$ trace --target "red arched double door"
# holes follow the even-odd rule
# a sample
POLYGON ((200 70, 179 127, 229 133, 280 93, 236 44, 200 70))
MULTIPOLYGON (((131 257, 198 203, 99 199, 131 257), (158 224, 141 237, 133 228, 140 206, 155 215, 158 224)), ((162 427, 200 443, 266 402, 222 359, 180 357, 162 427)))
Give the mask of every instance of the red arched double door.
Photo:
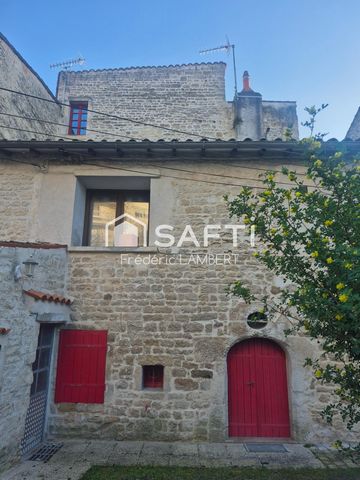
POLYGON ((286 363, 285 353, 279 345, 270 340, 262 338, 253 338, 241 342, 235 345, 230 349, 227 360, 228 378, 228 403, 229 425, 229 436, 250 437, 290 437, 289 405, 288 398, 286 363))

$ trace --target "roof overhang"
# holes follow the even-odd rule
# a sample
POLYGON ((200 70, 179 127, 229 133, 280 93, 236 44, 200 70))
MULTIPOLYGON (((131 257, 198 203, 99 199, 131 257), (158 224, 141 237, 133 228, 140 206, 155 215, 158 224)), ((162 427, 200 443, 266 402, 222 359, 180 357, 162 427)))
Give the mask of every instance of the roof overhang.
MULTIPOLYGON (((155 158, 167 160, 190 157, 223 158, 274 158, 280 160, 285 158, 300 159, 304 155, 305 146, 298 142, 277 140, 273 141, 260 140, 255 142, 249 139, 244 141, 228 140, 208 141, 204 140, 200 141, 167 141, 161 140, 154 142, 146 140, 142 141, 125 141, 61 140, 56 141, 50 140, 12 141, 0 140, 0 157, 5 159, 14 155, 37 157, 43 156, 47 159, 74 161, 81 159, 98 158, 109 160, 114 159, 118 160, 132 158, 143 160, 155 158)), ((345 140, 340 142, 334 138, 323 143, 323 149, 329 153, 339 150, 344 150, 351 154, 360 153, 360 141, 345 140)))

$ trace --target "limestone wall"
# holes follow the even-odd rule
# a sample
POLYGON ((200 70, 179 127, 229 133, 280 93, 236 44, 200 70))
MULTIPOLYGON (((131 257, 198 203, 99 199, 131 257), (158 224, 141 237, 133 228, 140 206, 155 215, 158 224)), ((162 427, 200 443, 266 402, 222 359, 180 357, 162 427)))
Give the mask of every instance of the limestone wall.
MULTIPOLYGON (((69 72, 61 72, 59 76, 57 94, 60 101, 65 102, 77 100, 87 101, 89 109, 116 115, 137 121, 154 124, 200 135, 225 139, 234 138, 232 107, 225 101, 225 63, 220 63, 207 64, 195 64, 161 67, 147 67, 69 72)), ((106 138, 110 140, 125 137, 155 140, 160 139, 198 139, 186 133, 166 131, 166 130, 114 118, 109 118, 89 111, 87 128, 102 131, 102 133, 88 132, 85 137, 99 140, 106 138), (106 132, 115 134, 109 136, 106 132)), ((69 112, 64 110, 65 119, 69 119, 69 112)), ((63 133, 68 134, 64 127, 63 133)))
MULTIPOLYGON (((34 138, 41 140, 51 137, 50 134, 57 134, 58 129, 57 125, 37 121, 33 119, 38 119, 56 123, 60 123, 61 113, 61 107, 54 103, 45 102, 40 100, 0 90, 0 104, 1 112, 8 113, 16 116, 12 117, 4 115, 0 115, 0 139, 14 140, 19 139, 27 140, 34 138), (19 130, 4 128, 3 125, 12 127, 19 130), (26 119, 15 117, 17 116, 26 117, 26 119)), ((6 38, 0 34, 0 86, 16 91, 40 97, 55 102, 55 98, 47 87, 36 73, 14 48, 6 38)))
POLYGON ((8 161, 0 161, 0 241, 8 240, 27 241, 32 240, 31 235, 31 230, 34 218, 38 213, 33 210, 37 205, 37 196, 40 191, 40 186, 39 182, 41 175, 39 172, 39 168, 35 167, 8 161))
POLYGON ((65 272, 67 261, 65 248, 45 249, 0 247, 0 308, 1 314, 0 327, 10 329, 9 333, 0 336, 0 432, 0 471, 20 459, 20 443, 23 437, 25 424, 25 419, 30 397, 30 387, 33 379, 32 367, 35 357, 38 339, 39 324, 36 320, 36 315, 31 314, 26 304, 23 289, 37 289, 62 294, 65 288, 65 272), (15 268, 18 264, 23 268, 22 262, 31 255, 38 262, 33 279, 24 277, 15 282, 14 276, 15 268))
MULTIPOLYGON (((227 390, 226 355, 231 346, 242 339, 255 335, 271 338, 282 345, 287 354, 292 436, 299 441, 322 441, 347 435, 340 423, 331 429, 320 420, 319 412, 328 400, 331 390, 314 381, 312 374, 302 366, 305 358, 316 354, 317 345, 302 336, 285 337, 283 331, 289 325, 287 319, 279 318, 259 332, 247 327, 246 318, 253 310, 239 300, 225 296, 225 287, 236 278, 243 279, 260 293, 278 294, 282 284, 259 265, 252 255, 253 249, 244 240, 238 249, 231 245, 230 232, 211 242, 208 249, 155 250, 152 246, 144 253, 90 250, 80 247, 70 247, 68 285, 69 293, 75 298, 71 328, 107 329, 109 342, 107 360, 105 405, 65 404, 51 404, 49 431, 53 436, 143 439, 196 439, 223 440, 227 439, 227 390), (141 384, 141 365, 159 363, 165 365, 165 387, 163 392, 143 390, 141 384), (223 264, 195 264, 187 259, 190 254, 238 254, 237 263, 223 264), (148 255, 165 259, 165 253, 174 258, 174 263, 135 263, 148 255)), ((177 239, 186 224, 191 224, 201 242, 204 224, 230 224, 223 198, 224 193, 236 194, 240 188, 215 183, 257 185, 256 176, 270 165, 264 161, 250 163, 244 158, 237 161, 196 163, 173 162, 171 167, 228 176, 224 177, 209 177, 209 183, 196 182, 208 178, 198 173, 188 174, 177 172, 176 176, 188 178, 183 180, 166 177, 170 172, 160 165, 151 181, 151 208, 152 228, 159 223, 174 224, 177 239)), ((6 200, 8 210, 21 203, 22 197, 28 195, 26 211, 31 214, 18 217, 16 235, 30 235, 36 240, 60 242, 71 238, 72 225, 71 209, 76 207, 76 177, 95 177, 124 176, 125 171, 68 164, 51 164, 46 172, 31 173, 32 183, 26 178, 23 189, 17 187, 22 170, 29 176, 32 168, 8 163, 3 173, 16 196, 6 200), (28 184, 32 185, 29 191, 24 187, 28 184)), ((1 215, 1 221, 7 228, 5 238, 13 232, 6 208, 1 215)), ((271 168, 279 169, 283 161, 271 161, 271 168)), ((140 168, 145 172, 150 170, 144 163, 140 168)), ((16 302, 6 294, 6 302, 16 302)), ((28 368, 32 360, 27 356, 28 368)), ((124 168, 134 165, 123 163, 124 168)), ((53 383, 56 375, 54 364, 53 383)))
POLYGON ((286 140, 285 134, 287 129, 291 129, 292 138, 299 139, 298 119, 296 109, 296 102, 276 101, 267 101, 263 100, 262 104, 263 118, 263 135, 269 140, 275 140, 279 138, 286 140))

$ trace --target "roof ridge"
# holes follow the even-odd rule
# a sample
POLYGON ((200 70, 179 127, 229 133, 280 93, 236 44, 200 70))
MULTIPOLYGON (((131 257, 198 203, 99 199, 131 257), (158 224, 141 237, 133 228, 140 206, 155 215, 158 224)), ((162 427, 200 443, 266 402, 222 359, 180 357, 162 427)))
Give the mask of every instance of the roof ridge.
POLYGON ((76 74, 93 72, 112 71, 136 70, 147 69, 158 69, 163 68, 161 69, 177 68, 187 66, 213 65, 225 65, 226 67, 226 62, 220 61, 215 62, 204 62, 184 63, 180 64, 158 65, 132 66, 126 67, 103 68, 95 69, 73 70, 63 70, 58 73, 67 73, 76 74))

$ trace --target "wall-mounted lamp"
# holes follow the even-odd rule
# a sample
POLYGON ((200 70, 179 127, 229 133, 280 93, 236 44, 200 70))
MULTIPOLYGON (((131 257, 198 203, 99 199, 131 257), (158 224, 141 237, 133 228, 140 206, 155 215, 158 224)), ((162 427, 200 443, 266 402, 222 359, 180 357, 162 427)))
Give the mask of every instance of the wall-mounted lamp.
POLYGON ((25 267, 25 271, 24 272, 27 277, 33 277, 35 268, 38 264, 39 263, 34 260, 32 255, 30 255, 30 257, 26 260, 23 262, 22 262, 25 267))

